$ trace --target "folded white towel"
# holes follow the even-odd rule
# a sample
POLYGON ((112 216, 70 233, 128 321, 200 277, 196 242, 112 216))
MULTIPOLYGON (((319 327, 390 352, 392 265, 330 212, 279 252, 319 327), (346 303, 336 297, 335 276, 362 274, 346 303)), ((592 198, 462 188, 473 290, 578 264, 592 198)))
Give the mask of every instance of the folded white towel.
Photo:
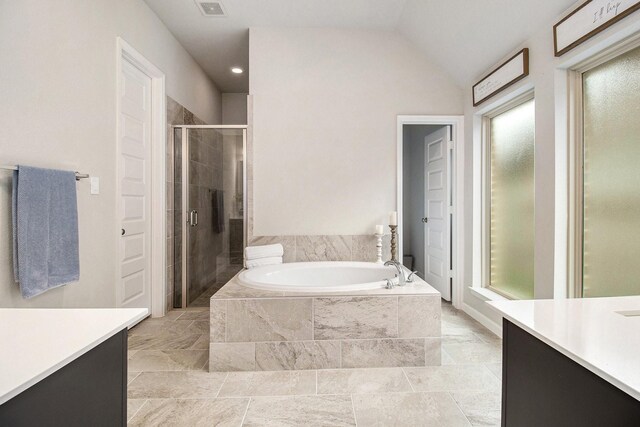
POLYGON ((284 250, 282 244, 277 244, 258 246, 250 246, 245 248, 245 260, 251 260, 272 257, 282 257, 284 254, 284 250))
POLYGON ((282 264, 283 262, 283 257, 272 257, 262 258, 251 260, 246 260, 245 263, 247 269, 263 266, 269 265, 282 264))

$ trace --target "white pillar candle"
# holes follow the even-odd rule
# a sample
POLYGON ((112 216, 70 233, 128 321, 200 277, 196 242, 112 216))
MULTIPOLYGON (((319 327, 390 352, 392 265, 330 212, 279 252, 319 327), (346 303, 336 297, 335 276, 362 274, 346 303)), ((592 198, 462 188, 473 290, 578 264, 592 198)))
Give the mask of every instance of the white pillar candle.
POLYGON ((375 230, 375 234, 376 234, 380 235, 384 233, 384 229, 383 225, 376 225, 375 230))
POLYGON ((393 211, 395 212, 391 212, 390 216, 390 220, 389 225, 393 226, 397 226, 397 212, 393 211))

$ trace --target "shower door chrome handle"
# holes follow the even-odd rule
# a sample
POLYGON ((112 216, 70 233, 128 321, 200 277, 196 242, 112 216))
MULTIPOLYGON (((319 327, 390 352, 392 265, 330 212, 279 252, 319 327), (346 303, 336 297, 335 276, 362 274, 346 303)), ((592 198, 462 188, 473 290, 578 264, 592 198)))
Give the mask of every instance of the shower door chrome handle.
POLYGON ((194 227, 198 225, 198 214, 197 210, 194 210, 190 211, 188 224, 192 227, 194 227))

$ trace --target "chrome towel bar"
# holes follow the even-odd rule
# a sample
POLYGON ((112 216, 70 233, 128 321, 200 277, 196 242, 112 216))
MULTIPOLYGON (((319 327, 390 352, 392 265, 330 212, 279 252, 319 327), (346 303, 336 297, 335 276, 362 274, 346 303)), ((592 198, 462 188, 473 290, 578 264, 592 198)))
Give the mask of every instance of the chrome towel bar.
MULTIPOLYGON (((89 178, 91 176, 88 174, 86 174, 75 171, 75 176, 77 181, 78 180, 89 178)), ((0 166, 0 169, 7 170, 17 170, 17 166, 0 166)))

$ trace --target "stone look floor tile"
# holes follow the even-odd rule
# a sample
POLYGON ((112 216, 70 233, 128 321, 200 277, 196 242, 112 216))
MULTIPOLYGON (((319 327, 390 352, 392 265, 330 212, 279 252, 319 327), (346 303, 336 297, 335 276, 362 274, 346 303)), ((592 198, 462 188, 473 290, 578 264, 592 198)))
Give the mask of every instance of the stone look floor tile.
POLYGON ((210 342, 210 338, 208 334, 204 334, 199 336, 199 337, 196 341, 189 349, 198 350, 207 350, 208 352, 210 342))
POLYGON ((451 396, 447 393, 390 393, 388 394, 359 394, 353 395, 353 404, 356 416, 356 420, 359 426, 445 426, 449 427, 470 426, 469 422, 451 396))
POLYGON ((473 426, 499 426, 501 418, 501 394, 492 392, 457 392, 451 394, 459 407, 469 420, 473 426))
POLYGON ((128 398, 133 399, 147 398, 151 399, 166 398, 215 398, 217 395, 227 375, 226 373, 211 373, 199 371, 170 371, 168 372, 143 372, 131 382, 128 387, 128 398))
POLYGON ((484 365, 500 380, 502 379, 502 363, 492 363, 484 365))
POLYGON ((128 371, 127 376, 127 384, 129 384, 141 373, 138 371, 128 371))
POLYGON ((179 320, 201 320, 205 321, 209 320, 209 309, 193 309, 184 311, 182 315, 180 316, 179 320))
MULTIPOLYGON (((131 330, 129 335, 128 416, 133 425, 241 425, 244 416, 245 425, 355 425, 354 406, 358 425, 470 425, 498 425, 500 420, 500 392, 501 361, 492 359, 501 353, 501 340, 465 314, 442 303, 442 328, 444 335, 440 349, 443 366, 411 368, 370 368, 295 371, 291 369, 338 368, 341 358, 339 341, 321 341, 329 347, 316 348, 312 342, 269 342, 256 345, 268 345, 269 352, 259 352, 252 342, 246 352, 239 351, 243 343, 231 343, 234 347, 225 352, 216 347, 225 343, 211 343, 224 366, 240 363, 244 369, 255 368, 254 361, 259 359, 262 368, 289 370, 274 372, 206 372, 209 366, 193 367, 199 363, 179 353, 197 350, 207 353, 210 335, 189 329, 195 324, 197 330, 204 331, 204 326, 197 323, 209 319, 209 310, 173 310, 163 319, 147 319, 131 330), (237 362, 245 356, 252 356, 245 362, 237 362), (485 352, 489 360, 480 360, 485 352), (160 368, 172 371, 149 371, 160 368), (243 397, 221 397, 225 395, 243 397)), ((374 345, 367 349, 354 348, 345 354, 355 356, 359 353, 373 363, 381 356, 365 350, 392 350, 374 345)), ((424 346, 427 356, 437 346, 424 346)), ((361 340, 390 342, 395 340, 361 340)))
POLYGON ((184 333, 162 333, 158 334, 139 334, 131 335, 128 339, 128 346, 130 350, 159 350, 182 349, 188 349, 192 347, 195 342, 199 339, 200 334, 184 333))
POLYGON ((193 321, 191 320, 180 320, 180 318, 173 320, 162 318, 155 318, 151 319, 147 319, 140 323, 129 331, 129 336, 144 334, 154 334, 154 335, 166 333, 185 334, 189 334, 189 328, 193 321))
POLYGON ((139 350, 128 361, 129 367, 131 371, 167 371, 196 370, 201 369, 207 361, 209 355, 206 350, 139 350))
POLYGON ((500 383, 494 375, 483 365, 447 365, 419 368, 403 368, 410 383, 415 391, 434 392, 479 391, 494 391, 499 392, 500 388, 500 383))
POLYGON ((147 401, 147 399, 128 399, 127 402, 127 421, 130 421, 140 409, 147 401))
POLYGON ((502 352, 501 345, 495 344, 488 344, 484 342, 478 343, 443 344, 442 348, 446 351, 456 364, 470 364, 493 363, 501 362, 502 352))
POLYGON ((243 426, 356 426, 351 399, 349 395, 333 395, 328 396, 255 397, 251 399, 245 418, 243 426))
POLYGON ((250 399, 166 399, 168 400, 149 400, 132 419, 129 425, 134 426, 209 426, 213 425, 220 426, 240 426, 250 399))
POLYGON ((412 391, 411 387, 404 373, 401 368, 375 368, 371 369, 318 370, 317 387, 317 394, 342 394, 365 393, 392 392, 408 392, 412 391))
POLYGON ((316 371, 274 371, 272 372, 230 372, 223 385, 219 393, 218 397, 247 396, 269 396, 292 395, 312 395, 316 393, 316 371))
POLYGON ((358 426, 442 426, 453 427, 470 425, 467 419, 458 407, 452 397, 447 393, 392 393, 388 394, 361 394, 353 395, 353 403, 358 426))

